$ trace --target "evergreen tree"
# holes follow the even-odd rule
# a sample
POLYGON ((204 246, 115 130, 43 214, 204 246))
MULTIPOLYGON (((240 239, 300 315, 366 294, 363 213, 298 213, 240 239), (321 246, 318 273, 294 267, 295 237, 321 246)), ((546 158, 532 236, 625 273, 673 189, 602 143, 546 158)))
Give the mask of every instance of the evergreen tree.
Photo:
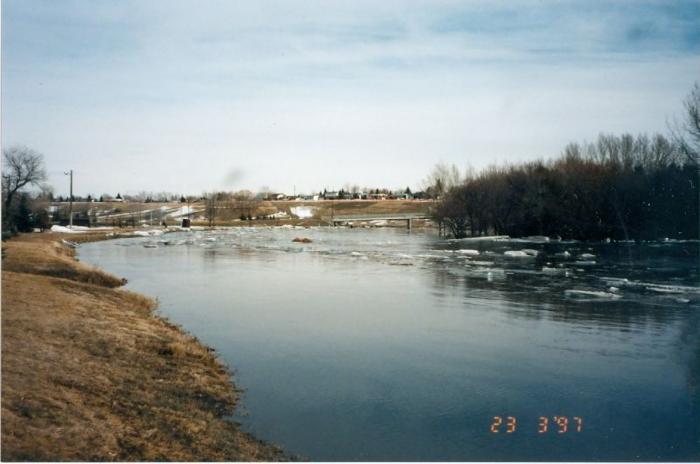
POLYGON ((32 218, 31 209, 29 203, 29 198, 27 194, 22 194, 19 198, 19 203, 15 215, 15 222, 18 232, 31 232, 32 228, 32 223, 31 225, 32 218))

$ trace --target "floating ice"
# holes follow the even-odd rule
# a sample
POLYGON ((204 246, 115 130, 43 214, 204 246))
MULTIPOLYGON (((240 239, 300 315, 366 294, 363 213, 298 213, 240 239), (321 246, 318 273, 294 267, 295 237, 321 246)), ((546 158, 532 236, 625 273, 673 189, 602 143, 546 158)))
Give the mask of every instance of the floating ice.
POLYGON ((460 250, 455 250, 456 253, 458 253, 470 256, 474 256, 479 255, 479 251, 474 249, 458 249, 460 250))
POLYGON ((621 298, 621 295, 609 292, 582 290, 568 289, 564 291, 565 296, 575 298, 589 298, 612 299, 617 299, 621 298))
POLYGON ((550 238, 546 236, 527 236, 529 237, 525 237, 525 239, 532 242, 536 242, 545 243, 550 241, 550 238))
POLYGON ((448 241, 492 241, 507 240, 511 237, 507 235, 501 235, 499 236, 489 236, 467 237, 458 239, 456 238, 446 240, 448 241))
POLYGON ((509 257, 520 258, 531 258, 532 256, 533 255, 529 254, 523 250, 509 250, 504 252, 504 255, 509 257))
POLYGON ((147 237, 150 236, 158 236, 163 234, 163 230, 141 230, 137 231, 134 231, 131 235, 147 237))
POLYGON ((557 268, 549 267, 545 266, 543 267, 542 268, 542 272, 547 273, 553 274, 558 273, 563 273, 567 270, 559 268, 557 268))
POLYGON ((495 263, 492 261, 470 261, 469 264, 479 266, 493 266, 495 263))

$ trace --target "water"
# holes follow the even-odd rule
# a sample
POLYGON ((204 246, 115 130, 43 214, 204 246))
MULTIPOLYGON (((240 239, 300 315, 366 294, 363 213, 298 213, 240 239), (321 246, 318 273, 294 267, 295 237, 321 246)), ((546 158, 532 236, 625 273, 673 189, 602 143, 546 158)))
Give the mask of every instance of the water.
POLYGON ((79 249, 80 258, 129 279, 128 288, 159 298, 161 312, 212 346, 235 371, 235 382, 246 390, 236 418, 252 434, 308 459, 321 460, 700 460, 700 293, 697 242, 662 242, 643 245, 509 240, 446 241, 431 233, 390 229, 342 229, 241 228, 211 232, 183 232, 86 244, 79 249), (292 243, 296 236, 312 238, 312 244, 292 243))

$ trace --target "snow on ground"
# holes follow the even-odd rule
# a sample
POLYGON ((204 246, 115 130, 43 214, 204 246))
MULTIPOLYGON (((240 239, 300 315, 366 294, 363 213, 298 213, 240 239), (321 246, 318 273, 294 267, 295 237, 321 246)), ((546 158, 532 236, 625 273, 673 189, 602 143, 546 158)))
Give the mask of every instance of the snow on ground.
POLYGON ((57 225, 53 225, 50 230, 51 232, 62 233, 83 233, 91 231, 97 231, 112 230, 112 227, 96 227, 74 226, 70 227, 57 225))
POLYGON ((194 213, 198 213, 202 211, 200 210, 195 210, 194 207, 188 206, 183 206, 181 207, 176 209, 168 213, 168 216, 171 217, 175 218, 189 215, 194 213))
POLYGON ((297 206, 295 207, 291 207, 290 210, 291 213, 296 216, 300 219, 304 219, 311 218, 314 213, 314 208, 305 206, 297 206))
POLYGON ((141 215, 149 213, 157 212, 161 211, 164 207, 160 207, 162 208, 157 208, 141 210, 137 210, 128 212, 112 213, 108 211, 97 212, 96 216, 102 219, 113 219, 121 217, 128 217, 141 214, 141 215))

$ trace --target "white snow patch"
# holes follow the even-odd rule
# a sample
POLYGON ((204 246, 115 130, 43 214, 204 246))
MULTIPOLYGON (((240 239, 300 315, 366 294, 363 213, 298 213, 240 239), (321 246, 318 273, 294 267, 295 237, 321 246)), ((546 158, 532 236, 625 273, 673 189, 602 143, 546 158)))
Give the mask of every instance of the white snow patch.
POLYGON ((297 206, 295 207, 291 207, 290 210, 291 214, 298 217, 300 219, 305 219, 313 217, 314 212, 314 208, 305 206, 297 206))
POLYGON ((71 226, 73 227, 67 226, 53 225, 50 230, 51 232, 62 233, 82 233, 92 231, 97 231, 112 230, 112 227, 93 227, 93 228, 82 226, 71 226))
POLYGON ((181 207, 176 209, 172 211, 167 214, 168 217, 177 218, 179 217, 191 215, 191 214, 201 212, 201 210, 195 210, 194 207, 190 206, 183 206, 181 207))

